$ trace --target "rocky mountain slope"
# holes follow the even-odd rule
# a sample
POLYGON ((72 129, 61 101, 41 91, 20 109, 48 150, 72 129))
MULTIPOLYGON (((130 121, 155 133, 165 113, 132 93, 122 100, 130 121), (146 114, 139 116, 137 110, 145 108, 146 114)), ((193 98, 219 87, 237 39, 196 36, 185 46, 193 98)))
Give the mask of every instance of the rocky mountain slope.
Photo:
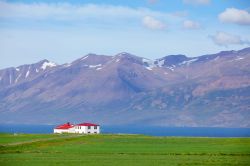
POLYGON ((206 55, 191 58, 184 55, 171 55, 155 60, 151 60, 126 53, 122 53, 112 56, 89 54, 68 64, 58 65, 47 60, 44 60, 34 64, 21 66, 14 68, 9 68, 0 70, 0 121, 3 123, 36 123, 53 124, 68 121, 92 121, 102 124, 137 124, 171 126, 211 126, 234 127, 250 127, 250 48, 246 48, 238 51, 224 51, 216 54, 206 55))

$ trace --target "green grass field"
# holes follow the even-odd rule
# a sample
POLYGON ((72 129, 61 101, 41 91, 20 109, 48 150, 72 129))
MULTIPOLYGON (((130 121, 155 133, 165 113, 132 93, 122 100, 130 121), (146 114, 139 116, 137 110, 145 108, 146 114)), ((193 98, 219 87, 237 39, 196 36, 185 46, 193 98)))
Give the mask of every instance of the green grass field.
POLYGON ((31 165, 75 165, 98 166, 105 165, 110 166, 114 165, 119 166, 141 165, 145 166, 164 165, 236 165, 250 165, 250 138, 201 138, 179 137, 154 137, 139 135, 85 135, 65 134, 61 135, 47 134, 20 134, 16 135, 10 134, 0 134, 0 165, 13 165, 17 166, 22 165, 26 166, 31 165))

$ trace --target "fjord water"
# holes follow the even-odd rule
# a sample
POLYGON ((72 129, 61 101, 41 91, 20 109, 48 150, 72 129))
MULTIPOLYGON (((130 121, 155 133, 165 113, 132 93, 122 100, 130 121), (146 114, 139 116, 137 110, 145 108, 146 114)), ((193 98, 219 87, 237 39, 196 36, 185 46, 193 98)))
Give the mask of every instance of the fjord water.
MULTIPOLYGON (((101 126, 101 131, 102 133, 111 134, 141 134, 155 136, 180 136, 201 137, 250 137, 250 128, 225 128, 203 127, 165 127, 147 126, 125 125, 123 126, 101 126)), ((9 133, 53 133, 53 129, 56 125, 40 125, 8 124, 2 124, 4 125, 0 125, 0 132, 9 133)))

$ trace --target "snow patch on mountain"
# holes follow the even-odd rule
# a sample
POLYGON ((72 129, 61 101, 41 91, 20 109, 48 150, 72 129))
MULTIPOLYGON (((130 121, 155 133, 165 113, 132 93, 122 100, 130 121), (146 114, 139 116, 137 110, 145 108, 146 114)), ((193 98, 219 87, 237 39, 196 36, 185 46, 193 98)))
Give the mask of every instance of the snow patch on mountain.
POLYGON ((69 67, 73 64, 69 63, 67 63, 62 66, 64 67, 69 67))
POLYGON ((86 55, 88 56, 84 56, 83 58, 80 59, 83 60, 84 60, 88 58, 90 56, 86 55))
POLYGON ((148 70, 154 70, 150 67, 144 67, 148 70))
POLYGON ((30 67, 32 66, 29 66, 28 71, 26 73, 25 78, 27 78, 29 76, 30 72, 30 67))
POLYGON ((157 66, 153 63, 155 62, 149 59, 142 58, 143 65, 144 65, 146 69, 151 70, 155 67, 157 66))
POLYGON ((191 59, 186 61, 181 62, 179 65, 189 65, 194 62, 198 60, 198 58, 193 58, 195 59, 191 59))
POLYGON ((15 68, 16 71, 20 71, 20 69, 19 68, 15 68))
POLYGON ((103 64, 99 64, 95 65, 90 65, 87 67, 91 68, 95 68, 103 66, 101 65, 103 64))
POLYGON ((130 54, 126 52, 122 52, 116 55, 119 56, 129 55, 130 54))
POLYGON ((156 61, 159 67, 163 67, 165 62, 165 60, 163 59, 158 60, 156 61))
POLYGON ((174 71, 174 68, 177 66, 173 65, 171 66, 165 68, 167 68, 171 70, 172 71, 174 71))
POLYGON ((15 83, 17 83, 19 79, 22 75, 22 74, 23 73, 19 74, 15 81, 15 83))
POLYGON ((236 61, 246 59, 243 57, 236 57, 238 58, 234 59, 236 61))
POLYGON ((55 67, 57 65, 55 63, 51 62, 44 62, 42 66, 41 65, 41 69, 45 70, 46 69, 49 67, 55 67))
POLYGON ((26 79, 29 75, 30 73, 29 69, 26 73, 25 77, 26 79))
POLYGON ((103 68, 101 67, 97 68, 95 69, 97 70, 101 70, 103 68))

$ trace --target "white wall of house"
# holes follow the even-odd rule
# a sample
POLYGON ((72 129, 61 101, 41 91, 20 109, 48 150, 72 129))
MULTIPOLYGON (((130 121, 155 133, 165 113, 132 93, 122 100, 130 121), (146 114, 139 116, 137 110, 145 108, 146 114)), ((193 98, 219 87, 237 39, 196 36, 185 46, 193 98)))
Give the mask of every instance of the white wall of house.
POLYGON ((97 134, 101 133, 100 132, 100 126, 85 126, 86 128, 86 133, 97 134))
POLYGON ((79 133, 90 134, 99 134, 100 132, 100 126, 75 126, 74 129, 75 129, 75 133, 79 133))
POLYGON ((75 133, 75 130, 73 126, 72 128, 70 128, 68 129, 68 133, 75 133))
POLYGON ((87 126, 74 126, 75 133, 86 133, 86 128, 85 127, 87 126))
POLYGON ((68 133, 70 131, 67 129, 54 129, 54 133, 68 133))

